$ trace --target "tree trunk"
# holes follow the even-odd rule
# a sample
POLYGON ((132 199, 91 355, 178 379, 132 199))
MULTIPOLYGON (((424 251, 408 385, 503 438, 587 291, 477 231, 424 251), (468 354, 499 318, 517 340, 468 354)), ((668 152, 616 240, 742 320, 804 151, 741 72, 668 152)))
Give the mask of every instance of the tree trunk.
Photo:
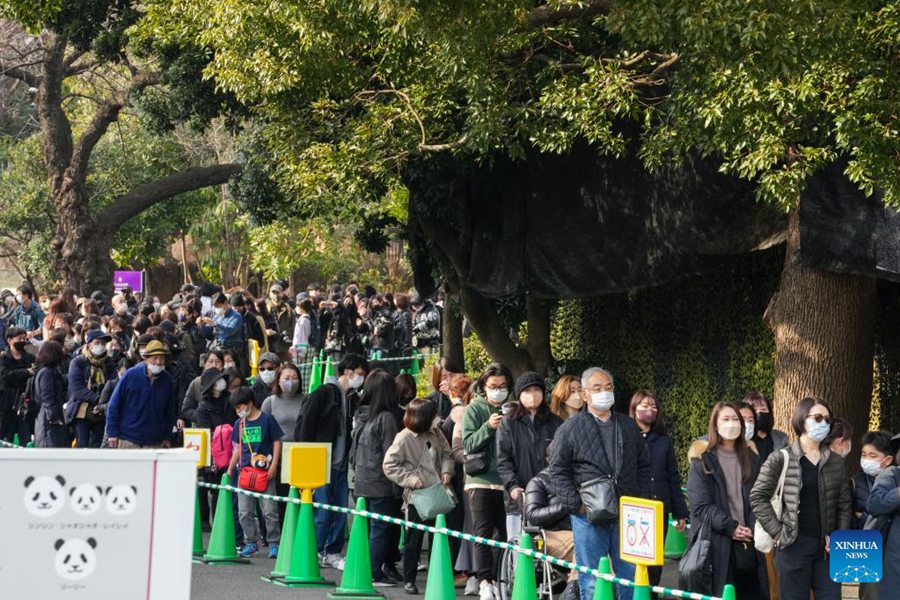
POLYGON ((468 286, 462 285, 460 289, 460 297, 462 309, 486 350, 493 360, 507 366, 513 373, 514 377, 533 368, 529 355, 524 349, 518 347, 512 340, 500 320, 495 309, 487 298, 468 286))
POLYGON ((113 290, 113 262, 110 257, 112 234, 103 231, 91 213, 84 188, 83 183, 74 180, 68 171, 53 196, 53 201, 58 217, 57 232, 53 243, 54 257, 54 265, 61 279, 65 284, 86 295, 95 290, 101 290, 108 294, 113 290))
POLYGON ((542 376, 547 375, 553 363, 550 341, 551 325, 551 301, 535 298, 529 294, 526 300, 526 313, 528 326, 526 347, 534 370, 542 376))
POLYGON ((804 397, 811 396, 826 400, 831 404, 833 415, 849 420, 856 432, 866 432, 871 402, 876 308, 876 281, 870 278, 829 272, 802 264, 800 252, 799 208, 790 215, 785 262, 778 290, 772 298, 765 314, 765 320, 774 334, 776 347, 776 375, 774 389, 774 402, 776 427, 791 432, 790 420, 795 404, 804 397))
POLYGON ((465 360, 462 331, 462 317, 458 301, 448 290, 445 285, 445 297, 442 319, 442 356, 461 369, 465 369, 465 360))

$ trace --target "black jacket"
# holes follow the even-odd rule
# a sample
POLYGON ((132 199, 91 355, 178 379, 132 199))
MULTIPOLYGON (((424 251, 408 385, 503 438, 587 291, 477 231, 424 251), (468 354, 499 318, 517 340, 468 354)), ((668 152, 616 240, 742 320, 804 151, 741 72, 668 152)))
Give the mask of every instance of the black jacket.
POLYGON ((531 526, 535 526, 554 531, 571 529, 568 510, 560 503, 558 497, 554 494, 550 480, 549 469, 545 469, 536 474, 528 483, 525 489, 524 510, 525 522, 531 526))
POLYGON ((689 514, 681 488, 682 482, 678 467, 674 446, 669 436, 651 431, 642 435, 647 446, 650 463, 650 489, 651 499, 662 501, 664 505, 664 512, 672 514, 675 519, 687 518, 689 514))
POLYGON ((0 354, 0 382, 2 382, 2 392, 0 392, 0 410, 12 410, 16 408, 18 398, 24 391, 27 382, 31 374, 28 370, 33 364, 34 360, 32 356, 23 351, 21 359, 15 359, 8 350, 0 354))
POLYGON ((867 502, 875 483, 875 478, 869 476, 863 472, 858 472, 853 477, 851 481, 852 486, 853 506, 853 511, 852 528, 862 530, 869 515, 866 509, 867 502), (861 513, 861 516, 857 517, 857 513, 861 513))
MULTIPOLYGON (((599 427, 593 414, 587 409, 565 421, 556 434, 553 455, 550 466, 550 481, 564 507, 571 513, 575 513, 582 504, 579 487, 590 480, 610 475, 605 462, 599 427)), ((650 493, 650 471, 647 449, 635 423, 624 414, 611 413, 616 425, 616 453, 619 470, 617 490, 619 496, 632 496, 648 498, 650 493)))
POLYGON ((212 394, 212 388, 216 381, 222 378, 223 372, 216 369, 207 369, 200 375, 200 398, 190 394, 185 396, 180 415, 183 420, 193 423, 195 427, 210 429, 210 435, 217 426, 225 424, 233 424, 237 419, 237 415, 229 403, 229 392, 223 391, 217 399, 212 394))
MULTIPOLYGON (((516 419, 509 416, 502 418, 496 434, 497 454, 497 468, 506 493, 510 494, 514 488, 524 489, 532 477, 547 466, 547 449, 563 421, 556 415, 547 410, 538 413, 533 421, 526 415, 516 419)), ((514 504, 506 508, 516 514, 520 511, 514 504)))
POLYGON ((349 455, 350 434, 352 425, 351 417, 355 410, 355 404, 358 400, 357 394, 348 394, 348 409, 346 415, 342 415, 342 406, 343 396, 337 383, 327 383, 320 386, 313 393, 309 394, 302 404, 294 431, 294 440, 300 442, 335 443, 341 433, 341 417, 345 419, 344 427, 347 434, 348 451, 345 456, 344 469, 349 455))
POLYGON ((384 497, 401 497, 402 489, 388 479, 384 473, 382 465, 385 453, 402 427, 397 415, 389 411, 383 411, 369 421, 369 405, 359 407, 357 414, 358 430, 353 441, 350 457, 350 462, 354 470, 355 479, 354 492, 356 496, 369 498, 384 497))
MULTIPOLYGON (((715 596, 721 596, 725 585, 734 582, 731 560, 732 552, 732 534, 739 524, 730 514, 727 491, 724 475, 715 452, 706 451, 706 441, 698 441, 693 444, 689 453, 690 463, 687 487, 692 531, 699 530, 703 521, 709 519, 711 544, 713 588, 709 592, 715 596)), ((753 529, 755 520, 750 504, 750 492, 759 472, 760 466, 758 456, 751 452, 753 474, 742 486, 745 526, 753 529)), ((765 560, 761 554, 757 553, 759 589, 767 599, 768 590, 765 560)))

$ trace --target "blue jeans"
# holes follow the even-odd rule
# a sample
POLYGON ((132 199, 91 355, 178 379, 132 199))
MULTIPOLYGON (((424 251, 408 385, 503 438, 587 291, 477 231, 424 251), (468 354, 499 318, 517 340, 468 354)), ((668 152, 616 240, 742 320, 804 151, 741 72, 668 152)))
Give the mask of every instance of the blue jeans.
MULTIPOLYGON (((344 545, 344 529, 347 518, 344 514, 319 508, 315 513, 315 521, 317 548, 320 553, 331 554, 340 554, 344 545)), ((346 470, 341 471, 332 468, 331 477, 331 483, 319 488, 314 491, 314 501, 320 503, 343 507, 347 507, 348 501, 348 474, 346 470)))
MULTIPOLYGON (((610 557, 615 575, 622 578, 633 580, 635 573, 635 565, 621 560, 619 550, 619 529, 617 521, 603 526, 591 525, 583 515, 574 515, 570 517, 575 547, 575 556, 577 564, 596 568, 601 558, 605 556, 610 557)), ((588 574, 578 573, 578 579, 582 599, 589 600, 593 598, 596 580, 594 576, 588 574)), ((633 588, 618 586, 618 600, 632 600, 633 588)))

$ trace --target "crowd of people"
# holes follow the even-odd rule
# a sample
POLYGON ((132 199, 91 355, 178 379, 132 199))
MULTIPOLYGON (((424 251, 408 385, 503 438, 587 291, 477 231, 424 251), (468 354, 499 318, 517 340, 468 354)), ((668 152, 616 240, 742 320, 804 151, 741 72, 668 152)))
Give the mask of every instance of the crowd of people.
MULTIPOLYGON (((899 436, 876 430, 861 436, 860 472, 851 477, 846 461, 855 438, 849 423, 835 416, 824 399, 799 399, 790 420, 792 436, 775 428, 771 402, 758 392, 713 405, 706 433, 691 444, 685 495, 674 443, 667 430, 660 397, 638 389, 618 413, 613 374, 599 367, 560 377, 551 388, 540 373, 513 374, 503 365, 491 364, 474 379, 445 357, 429 369, 430 390, 418 390, 415 378, 383 359, 440 348, 440 303, 406 294, 379 294, 372 288, 334 286, 326 298, 317 285, 291 298, 286 282, 277 282, 265 299, 254 299, 245 289, 225 292, 210 285, 186 286, 168 303, 138 296, 127 287, 107 301, 100 291, 83 298, 66 289, 55 299, 36 299, 28 285, 0 296, 4 308, 0 367, 0 437, 45 447, 165 448, 176 445, 184 427, 200 427, 211 431, 211 465, 198 473, 202 480, 218 481, 224 472, 240 487, 275 495, 288 495, 279 468, 284 441, 331 443, 331 481, 313 493, 317 502, 348 507, 351 496, 366 498, 369 511, 431 524, 437 512, 446 515, 448 528, 495 540, 516 539, 525 526, 541 528, 547 553, 591 567, 608 555, 618 576, 633 580, 635 566, 619 559, 618 499, 624 495, 660 500, 681 532, 689 519, 693 536, 711 543, 706 564, 682 564, 682 576, 706 587, 690 591, 721 595, 725 584, 735 584, 738 598, 768 598, 774 588, 783 600, 840 599, 840 585, 829 579, 828 538, 835 529, 878 528, 885 538, 885 580, 860 587, 861 598, 887 598, 900 579, 900 536, 891 519, 900 506, 899 436), (322 349, 335 361, 334 376, 307 394, 303 366, 322 349)), ((370 525, 372 578, 376 586, 402 585, 405 593, 416 595, 424 533, 408 528, 401 551, 399 527, 376 519, 370 525)), ((284 503, 235 493, 233 516, 240 555, 278 557, 284 503)), ((500 560, 495 547, 450 538, 456 585, 483 600, 499 599, 500 560)), ((340 513, 318 509, 314 518, 321 565, 342 570, 346 518, 340 513)), ((566 595, 592 599, 595 581, 591 575, 572 572, 566 595)), ((201 521, 208 530, 216 492, 202 488, 201 521)), ((619 587, 618 598, 630 600, 632 588, 619 587)), ((662 569, 653 568, 650 582, 658 583, 662 569)))

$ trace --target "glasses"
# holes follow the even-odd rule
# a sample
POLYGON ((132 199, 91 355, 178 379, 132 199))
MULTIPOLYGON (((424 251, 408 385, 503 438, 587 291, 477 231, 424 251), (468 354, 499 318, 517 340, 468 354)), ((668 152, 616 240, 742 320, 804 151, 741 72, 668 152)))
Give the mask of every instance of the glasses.
POLYGON ((825 423, 829 424, 833 423, 831 417, 826 415, 820 414, 808 414, 806 418, 814 420, 817 423, 825 422, 825 423))
POLYGON ((272 367, 267 368, 265 367, 260 367, 259 366, 258 371, 263 372, 273 372, 277 369, 276 368, 272 367))

